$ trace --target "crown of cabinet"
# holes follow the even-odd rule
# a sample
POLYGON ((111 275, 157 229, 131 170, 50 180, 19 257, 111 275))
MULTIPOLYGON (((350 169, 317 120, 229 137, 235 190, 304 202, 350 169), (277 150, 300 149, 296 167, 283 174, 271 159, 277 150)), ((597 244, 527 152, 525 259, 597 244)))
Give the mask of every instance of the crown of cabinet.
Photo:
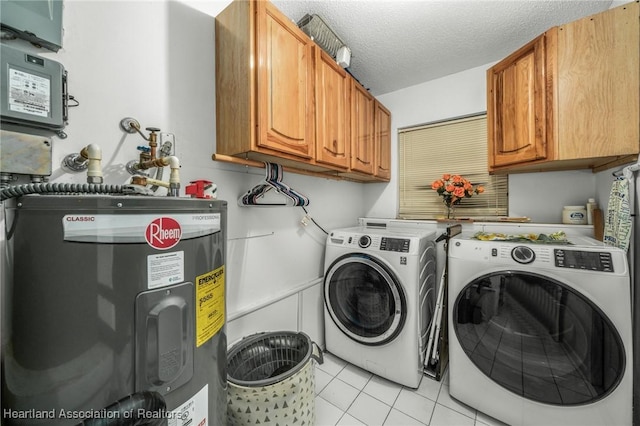
POLYGON ((600 170, 635 160, 640 150, 640 67, 639 63, 640 41, 640 7, 637 1, 550 29, 489 69, 487 73, 488 152, 490 172, 503 173, 589 168, 600 170))
POLYGON ((353 92, 362 90, 375 101, 356 81, 292 22, 268 1, 241 1, 235 0, 216 17, 216 154, 253 160, 277 162, 290 167, 361 181, 388 181, 390 177, 390 125, 390 115, 381 123, 376 123, 376 113, 373 104, 367 110, 369 115, 364 120, 362 106, 354 106, 353 92), (360 159, 369 164, 368 169, 361 168, 360 159))

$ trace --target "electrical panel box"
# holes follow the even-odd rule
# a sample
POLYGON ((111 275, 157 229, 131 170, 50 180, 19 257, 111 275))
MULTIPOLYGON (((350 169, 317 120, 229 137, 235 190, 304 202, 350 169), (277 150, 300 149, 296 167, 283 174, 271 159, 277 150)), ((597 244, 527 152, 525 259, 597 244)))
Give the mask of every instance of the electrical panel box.
POLYGON ((63 11, 63 0, 0 0, 0 21, 3 31, 9 32, 13 34, 17 37, 28 41, 38 46, 41 46, 56 52, 62 47, 63 31, 62 21, 63 11))
POLYGON ((7 45, 3 43, 0 47, 1 80, 0 85, 0 120, 3 125, 7 123, 15 125, 58 131, 65 127, 67 118, 67 96, 66 89, 67 75, 63 66, 59 63, 24 51, 7 45))

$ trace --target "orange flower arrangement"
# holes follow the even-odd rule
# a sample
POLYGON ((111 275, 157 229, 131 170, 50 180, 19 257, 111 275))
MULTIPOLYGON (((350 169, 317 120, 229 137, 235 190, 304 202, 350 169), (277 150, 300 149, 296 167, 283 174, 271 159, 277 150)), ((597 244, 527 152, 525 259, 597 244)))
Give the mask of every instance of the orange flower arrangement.
POLYGON ((431 185, 432 189, 438 192, 441 197, 448 210, 448 217, 452 207, 459 204, 463 198, 468 198, 476 194, 480 194, 484 192, 484 187, 480 185, 475 186, 465 178, 459 175, 443 174, 442 178, 434 181, 431 185))

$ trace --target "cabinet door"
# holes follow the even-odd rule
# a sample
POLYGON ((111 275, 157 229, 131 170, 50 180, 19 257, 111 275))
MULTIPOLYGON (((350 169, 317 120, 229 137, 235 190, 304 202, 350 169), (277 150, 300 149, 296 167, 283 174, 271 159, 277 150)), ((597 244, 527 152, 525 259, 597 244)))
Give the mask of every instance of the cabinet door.
POLYGON ((375 170, 374 155, 375 157, 374 140, 374 98, 360 85, 351 79, 352 83, 351 100, 351 126, 352 130, 351 151, 351 170, 371 175, 374 175, 375 170))
POLYGON ((350 112, 349 103, 350 81, 347 73, 325 52, 317 46, 314 47, 315 55, 315 65, 316 77, 315 81, 316 97, 316 161, 345 169, 349 167, 350 141, 350 112))
POLYGON ((389 180, 391 175, 391 114, 383 105, 376 101, 375 104, 375 117, 374 121, 375 129, 376 168, 375 175, 384 180, 389 180))
POLYGON ((258 99, 257 108, 258 120, 257 147, 290 154, 304 158, 311 158, 313 154, 314 139, 313 94, 313 76, 311 47, 312 41, 269 2, 258 0, 256 21, 257 29, 257 85, 258 99))
POLYGON ((640 71, 639 51, 640 29, 639 17, 640 6, 636 1, 559 27, 558 37, 558 109, 561 113, 558 125, 559 159, 578 159, 638 154, 640 137, 640 71))
POLYGON ((552 149, 553 135, 548 129, 547 119, 551 117, 553 105, 550 101, 551 94, 546 91, 552 89, 551 85, 547 85, 547 81, 552 81, 552 68, 546 66, 547 33, 545 33, 532 41, 487 71, 487 108, 489 167, 496 167, 544 159, 549 155, 548 149, 552 149))

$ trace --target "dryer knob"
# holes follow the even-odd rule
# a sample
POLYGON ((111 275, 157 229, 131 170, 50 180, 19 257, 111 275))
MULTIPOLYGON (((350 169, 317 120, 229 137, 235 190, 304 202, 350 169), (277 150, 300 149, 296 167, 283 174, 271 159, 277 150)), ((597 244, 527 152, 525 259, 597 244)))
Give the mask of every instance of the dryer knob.
POLYGON ((371 238, 367 235, 362 235, 364 236, 361 236, 358 242, 359 246, 362 248, 366 248, 370 246, 371 242, 371 238))
POLYGON ((534 261, 535 257, 535 253, 530 247, 524 246, 517 246, 512 250, 511 255, 514 260, 519 263, 524 264, 528 264, 534 261))

